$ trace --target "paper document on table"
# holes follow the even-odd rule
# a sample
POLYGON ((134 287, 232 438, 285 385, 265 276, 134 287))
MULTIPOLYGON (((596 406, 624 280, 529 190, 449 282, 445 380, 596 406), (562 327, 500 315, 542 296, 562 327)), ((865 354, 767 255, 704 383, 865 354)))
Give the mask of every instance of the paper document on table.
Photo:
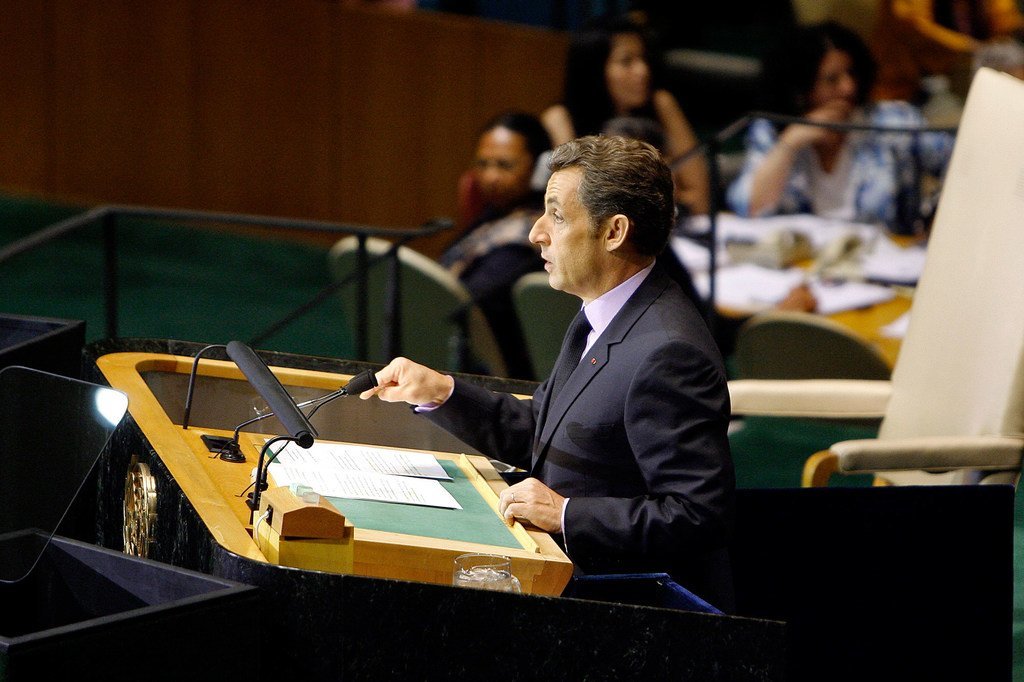
POLYGON ((925 264, 926 248, 922 245, 902 247, 887 238, 878 240, 871 251, 863 257, 861 268, 864 278, 875 281, 898 284, 914 284, 919 280, 925 264))
MULTIPOLYGON (((782 300, 795 287, 804 281, 805 273, 797 268, 778 270, 747 263, 718 269, 716 279, 716 306, 739 312, 755 312, 772 307, 782 300)), ((698 274, 693 277, 694 284, 699 294, 703 297, 708 296, 709 278, 707 272, 698 274)))
POLYGON ((865 308, 892 300, 896 295, 895 291, 888 287, 876 284, 849 281, 837 283, 829 283, 818 281, 811 281, 811 289, 817 301, 816 312, 823 315, 829 315, 844 311, 865 308))
POLYGON ((881 328, 880 332, 883 337, 888 338, 895 338, 900 339, 904 338, 909 327, 910 317, 910 312, 908 311, 892 322, 881 328))
POLYGON ((291 442, 278 453, 275 462, 297 467, 310 467, 385 474, 443 480, 452 480, 434 456, 425 452, 398 450, 362 445, 322 442, 317 441, 309 449, 303 449, 291 442))
MULTIPOLYGON (((753 313, 773 307, 783 300, 792 289, 807 280, 807 273, 798 268, 778 270, 747 263, 723 268, 717 270, 716 289, 716 306, 742 313, 753 313)), ((880 285, 861 282, 823 282, 811 279, 810 286, 818 304, 815 311, 826 316, 842 311, 863 308, 893 299, 896 295, 893 289, 880 285)), ((694 277, 694 284, 701 296, 707 296, 709 283, 707 273, 701 273, 694 277)))
POLYGON ((275 485, 285 486, 299 484, 308 486, 321 495, 329 497, 370 500, 453 509, 463 509, 453 496, 436 480, 398 476, 367 472, 324 469, 316 469, 306 466, 295 466, 275 463, 269 468, 275 485))

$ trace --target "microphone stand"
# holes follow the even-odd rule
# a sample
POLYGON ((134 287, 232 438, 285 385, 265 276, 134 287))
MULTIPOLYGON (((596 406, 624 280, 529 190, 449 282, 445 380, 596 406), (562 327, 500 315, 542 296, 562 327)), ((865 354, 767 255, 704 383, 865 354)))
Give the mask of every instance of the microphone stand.
MULTIPOLYGON (((303 402, 302 407, 315 403, 314 408, 306 418, 310 420, 319 408, 331 401, 340 397, 361 393, 378 385, 375 374, 372 370, 365 370, 351 378, 345 386, 329 394, 303 402)), ((291 441, 298 442, 301 447, 309 448, 291 436, 277 436, 268 440, 261 449, 256 468, 253 494, 247 502, 253 516, 259 507, 259 500, 262 490, 266 489, 269 465, 274 461, 281 450, 277 452, 264 464, 266 452, 272 444, 282 441, 291 441)), ((240 427, 273 415, 273 412, 247 421, 237 427, 234 434, 234 442, 236 446, 240 427)))
MULTIPOLYGON (((262 492, 268 485, 266 478, 268 474, 264 466, 264 461, 266 453, 270 446, 278 442, 287 441, 295 442, 297 440, 290 436, 277 436, 268 440, 260 450, 258 461, 255 474, 254 488, 247 502, 251 510, 250 519, 250 524, 259 508, 260 497, 262 492)), ((271 457, 271 461, 266 464, 267 468, 283 448, 283 447, 271 457)))
POLYGON ((216 348, 226 348, 225 344, 211 344, 201 349, 196 353, 190 373, 185 402, 182 424, 183 430, 187 430, 189 425, 192 400, 193 399, 195 382, 199 359, 206 351, 216 348))
MULTIPOLYGON (((311 406, 313 407, 309 414, 305 415, 307 420, 311 420, 315 413, 324 405, 338 398, 362 392, 378 385, 373 370, 364 370, 350 379, 345 386, 327 394, 298 403, 295 406, 300 409, 311 406)), ((232 438, 223 444, 215 455, 223 460, 233 462, 246 462, 245 457, 241 453, 239 443, 239 435, 242 428, 259 421, 275 416, 275 413, 271 411, 246 420, 237 426, 234 430, 232 438)))

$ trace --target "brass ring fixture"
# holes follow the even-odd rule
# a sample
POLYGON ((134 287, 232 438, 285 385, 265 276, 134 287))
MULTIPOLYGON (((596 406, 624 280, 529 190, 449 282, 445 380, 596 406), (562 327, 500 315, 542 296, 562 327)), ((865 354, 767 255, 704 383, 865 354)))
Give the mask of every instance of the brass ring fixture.
POLYGON ((138 457, 133 454, 129 467, 125 483, 123 532, 124 550, 126 554, 144 558, 148 557, 150 548, 154 541, 157 503, 156 481, 150 472, 149 466, 138 461, 138 457))

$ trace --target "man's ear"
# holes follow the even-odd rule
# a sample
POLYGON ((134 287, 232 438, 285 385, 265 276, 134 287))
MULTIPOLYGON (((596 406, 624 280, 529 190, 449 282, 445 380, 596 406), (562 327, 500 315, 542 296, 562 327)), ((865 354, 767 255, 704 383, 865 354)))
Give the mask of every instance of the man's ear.
POLYGON ((622 214, 617 214, 612 216, 606 221, 604 238, 607 251, 612 252, 621 249, 628 240, 633 226, 628 217, 622 214))

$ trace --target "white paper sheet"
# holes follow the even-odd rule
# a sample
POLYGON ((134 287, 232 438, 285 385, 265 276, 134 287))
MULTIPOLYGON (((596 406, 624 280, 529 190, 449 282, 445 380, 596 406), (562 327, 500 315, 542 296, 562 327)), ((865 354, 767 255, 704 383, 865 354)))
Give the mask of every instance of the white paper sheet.
POLYGON ((883 282, 901 284, 915 284, 919 279, 923 271, 926 257, 926 248, 922 245, 916 245, 908 247, 900 247, 889 239, 878 239, 873 249, 863 257, 861 265, 863 275, 865 279, 883 282))
POLYGON ((882 336, 888 338, 895 338, 900 339, 904 338, 909 327, 910 317, 910 310, 892 322, 882 327, 880 331, 882 336))
POLYGON ((296 484, 307 485, 322 496, 371 500, 454 509, 463 509, 453 496, 436 480, 353 471, 320 469, 303 466, 295 466, 273 463, 269 469, 275 485, 285 486, 296 484))
POLYGON ((308 450, 290 442, 280 449, 269 465, 269 472, 275 484, 282 486, 297 484, 308 486, 321 495, 353 499, 363 499, 455 509, 461 509, 460 505, 439 481, 452 480, 434 456, 424 452, 397 450, 370 446, 325 442, 315 442, 308 450))
POLYGON ((321 442, 315 442, 308 450, 290 442, 279 453, 275 459, 277 463, 297 466, 335 469, 445 480, 452 480, 434 456, 424 452, 397 450, 361 445, 321 442))
POLYGON ((865 308, 891 300, 896 297, 896 293, 892 288, 881 285, 863 282, 856 282, 828 283, 817 281, 813 281, 809 284, 818 304, 816 312, 822 315, 829 315, 844 311, 865 308))
MULTIPOLYGON (((799 268, 776 270, 748 263, 719 268, 716 283, 716 305, 741 313, 754 313, 774 307, 796 286, 807 280, 807 273, 799 268)), ((896 294, 894 290, 885 286, 861 282, 843 282, 833 283, 810 279, 809 285, 818 303, 817 313, 824 315, 830 315, 842 311, 863 308, 893 299, 896 294)), ((707 272, 694 276, 694 284, 701 296, 706 296, 709 284, 707 272)))

